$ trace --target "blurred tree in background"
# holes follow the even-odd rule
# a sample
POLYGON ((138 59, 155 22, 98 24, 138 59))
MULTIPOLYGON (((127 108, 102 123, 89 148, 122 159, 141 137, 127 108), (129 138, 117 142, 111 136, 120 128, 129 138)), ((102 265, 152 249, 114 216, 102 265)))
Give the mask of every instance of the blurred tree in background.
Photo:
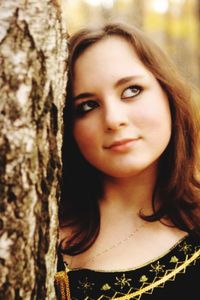
POLYGON ((70 34, 86 25, 98 24, 102 21, 124 21, 136 25, 141 28, 170 55, 175 62, 179 69, 183 74, 195 87, 199 88, 200 78, 200 56, 199 52, 200 40, 200 0, 123 0, 62 0, 63 15, 66 20, 68 29, 70 34))

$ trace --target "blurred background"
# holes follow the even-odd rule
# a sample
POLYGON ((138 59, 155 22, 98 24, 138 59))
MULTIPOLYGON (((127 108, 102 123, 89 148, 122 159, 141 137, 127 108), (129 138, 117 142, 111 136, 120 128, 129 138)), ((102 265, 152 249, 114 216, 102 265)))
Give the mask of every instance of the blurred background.
POLYGON ((63 13, 69 34, 73 33, 77 30, 87 25, 97 24, 103 21, 125 21, 130 24, 134 24, 142 29, 171 56, 175 63, 186 79, 198 89, 200 85, 200 0, 61 0, 63 13))

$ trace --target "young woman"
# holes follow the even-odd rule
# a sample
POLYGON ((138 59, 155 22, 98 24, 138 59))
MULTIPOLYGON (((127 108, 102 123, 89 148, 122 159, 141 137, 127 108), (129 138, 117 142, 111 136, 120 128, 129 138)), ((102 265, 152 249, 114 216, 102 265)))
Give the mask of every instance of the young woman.
POLYGON ((200 183, 198 179, 198 164, 199 120, 193 105, 190 89, 177 73, 171 62, 162 51, 139 30, 124 24, 109 24, 97 29, 84 29, 72 36, 69 41, 69 67, 66 108, 64 114, 63 177, 62 193, 60 207, 60 230, 59 263, 56 281, 58 299, 151 299, 156 300, 175 299, 175 292, 179 299, 192 299, 199 289, 195 282, 196 277, 199 281, 200 271, 199 207, 200 199, 200 183))

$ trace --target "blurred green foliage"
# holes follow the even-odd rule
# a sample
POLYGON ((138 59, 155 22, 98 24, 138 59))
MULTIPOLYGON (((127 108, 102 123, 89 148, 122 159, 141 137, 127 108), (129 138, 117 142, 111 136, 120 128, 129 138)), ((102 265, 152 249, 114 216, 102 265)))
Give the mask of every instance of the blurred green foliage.
POLYGON ((104 21, 124 21, 142 28, 151 37, 170 55, 181 72, 196 89, 199 89, 200 79, 200 53, 199 49, 200 43, 200 0, 62 0, 63 15, 66 21, 69 34, 87 25, 94 25, 104 21))

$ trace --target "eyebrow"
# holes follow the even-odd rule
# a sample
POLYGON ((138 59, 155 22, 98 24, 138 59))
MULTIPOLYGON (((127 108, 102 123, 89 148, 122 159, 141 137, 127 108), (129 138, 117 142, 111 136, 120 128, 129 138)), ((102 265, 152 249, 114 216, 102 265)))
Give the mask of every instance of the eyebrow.
MULTIPOLYGON (((129 76, 119 79, 114 85, 114 87, 119 87, 119 86, 129 82, 133 80, 137 80, 143 78, 143 76, 139 75, 135 75, 133 76, 129 76)), ((81 99, 92 97, 96 96, 95 95, 95 94, 87 92, 83 92, 85 93, 82 93, 74 97, 73 98, 74 101, 81 99)))
POLYGON ((144 77, 141 75, 135 75, 133 76, 128 76, 120 79, 116 82, 114 86, 117 87, 133 80, 143 79, 142 78, 144 77))
POLYGON ((86 93, 82 93, 74 97, 73 98, 74 101, 81 99, 92 97, 95 95, 92 93, 84 92, 86 93))

